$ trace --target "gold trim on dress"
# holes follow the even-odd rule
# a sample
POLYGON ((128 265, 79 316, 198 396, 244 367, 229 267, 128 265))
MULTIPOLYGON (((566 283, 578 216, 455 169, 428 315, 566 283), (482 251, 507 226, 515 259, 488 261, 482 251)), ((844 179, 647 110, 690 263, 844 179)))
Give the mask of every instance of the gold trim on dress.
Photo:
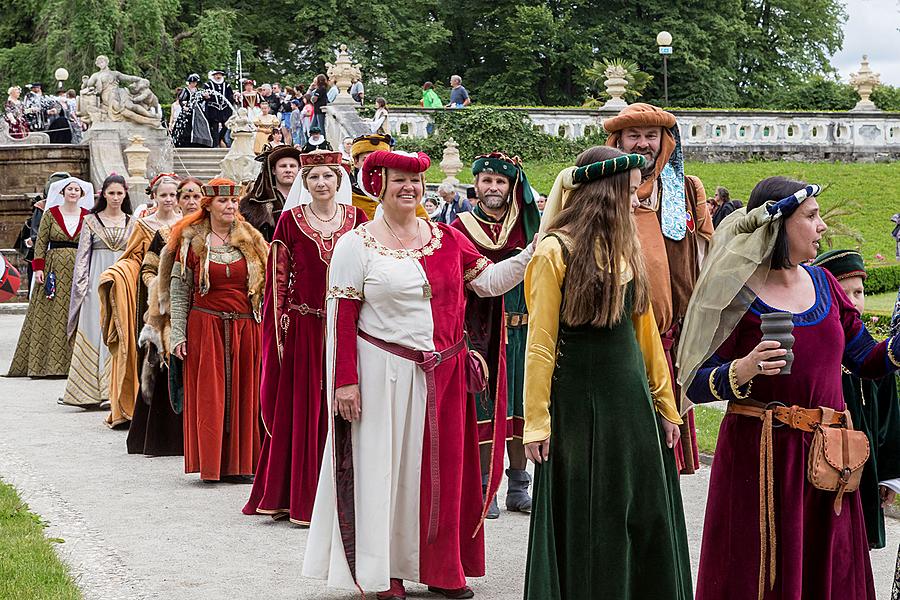
POLYGON ((464 271, 464 279, 465 283, 469 283, 479 276, 490 264, 490 260, 484 257, 480 257, 476 261, 474 266, 464 271))
POLYGON ((364 301, 364 297, 362 293, 353 286, 340 287, 338 286, 332 286, 328 291, 326 295, 326 299, 333 299, 341 298, 364 301))
POLYGON ((716 368, 711 370, 708 380, 709 388, 712 395, 719 401, 727 401, 720 396, 716 389, 714 378, 718 368, 716 368))
POLYGON ((737 383, 736 366, 736 361, 731 361, 728 372, 729 383, 733 394, 739 399, 745 399, 749 398, 752 385, 752 378, 747 384, 747 391, 743 395, 740 391, 740 387, 737 383))
POLYGON ((365 247, 375 250, 378 254, 398 259, 412 258, 419 259, 425 256, 430 256, 437 250, 441 248, 442 244, 443 231, 433 222, 425 221, 430 226, 432 235, 431 240, 421 248, 411 249, 400 249, 396 250, 387 247, 380 242, 369 232, 367 227, 368 223, 364 223, 354 230, 359 233, 363 241, 365 247))

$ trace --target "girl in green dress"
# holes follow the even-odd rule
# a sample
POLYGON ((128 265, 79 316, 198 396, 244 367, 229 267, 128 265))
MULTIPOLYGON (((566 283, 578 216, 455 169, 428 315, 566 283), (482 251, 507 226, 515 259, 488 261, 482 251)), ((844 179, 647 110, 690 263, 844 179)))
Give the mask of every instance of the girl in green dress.
POLYGON ((34 247, 33 276, 35 280, 26 316, 7 377, 65 377, 69 371, 72 352, 66 333, 76 253, 82 228, 83 218, 94 204, 93 185, 72 176, 51 184, 34 247))
POLYGON ((684 519, 672 448, 678 438, 681 419, 677 411, 664 352, 652 312, 649 289, 633 220, 644 157, 596 146, 579 155, 576 167, 564 170, 558 177, 542 218, 542 230, 550 231, 538 246, 526 273, 525 285, 530 320, 526 354, 525 431, 526 456, 535 463, 535 483, 524 596, 526 600, 590 598, 690 600, 692 589, 684 519))

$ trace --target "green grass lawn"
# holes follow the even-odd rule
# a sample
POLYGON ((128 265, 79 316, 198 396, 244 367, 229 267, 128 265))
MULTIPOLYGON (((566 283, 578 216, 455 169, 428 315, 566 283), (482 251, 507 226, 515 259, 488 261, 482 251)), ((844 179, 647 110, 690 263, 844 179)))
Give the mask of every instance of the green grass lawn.
POLYGON ((724 411, 712 407, 696 405, 694 408, 698 448, 701 453, 712 455, 715 451, 716 443, 719 430, 722 421, 724 417, 724 411))
POLYGON ((12 487, 0 481, 0 598, 7 600, 79 600, 81 595, 66 569, 52 549, 52 543, 61 543, 63 540, 49 540, 43 535, 44 524, 39 516, 29 511, 28 506, 22 502, 12 487))
MULTIPOLYGON (((819 198, 824 208, 839 206, 853 207, 853 213, 842 218, 843 222, 859 232, 864 238, 861 250, 867 263, 875 263, 875 254, 882 254, 888 263, 892 263, 895 255, 895 243, 890 234, 894 226, 890 219, 893 214, 900 213, 900 163, 815 163, 754 161, 742 163, 711 163, 689 162, 686 166, 686 173, 701 177, 710 198, 718 185, 729 189, 732 197, 745 202, 754 185, 763 178, 776 175, 782 175, 822 185, 825 190, 819 198)), ((526 171, 533 186, 543 193, 548 193, 558 172, 567 165, 563 163, 538 161, 526 163, 526 171)), ((440 182, 443 177, 436 160, 426 175, 429 182, 440 182)), ((855 241, 849 238, 839 238, 835 240, 836 247, 855 247, 855 241)), ((457 177, 464 183, 472 183, 471 173, 467 168, 457 177)))

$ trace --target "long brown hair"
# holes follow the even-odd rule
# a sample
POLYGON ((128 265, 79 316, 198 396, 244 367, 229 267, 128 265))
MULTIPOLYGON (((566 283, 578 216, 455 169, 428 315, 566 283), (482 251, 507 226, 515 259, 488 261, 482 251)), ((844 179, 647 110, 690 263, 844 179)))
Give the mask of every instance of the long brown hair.
MULTIPOLYGON (((650 305, 650 295, 634 219, 631 214, 630 193, 630 172, 624 172, 584 184, 570 193, 566 204, 551 224, 550 231, 559 231, 571 241, 561 315, 564 323, 573 326, 589 324, 595 327, 611 327, 617 324, 624 315, 627 286, 622 284, 623 274, 631 273, 633 277, 633 312, 644 313, 650 305)), ((624 155, 621 151, 611 147, 595 146, 581 153, 576 160, 578 167, 624 155)))

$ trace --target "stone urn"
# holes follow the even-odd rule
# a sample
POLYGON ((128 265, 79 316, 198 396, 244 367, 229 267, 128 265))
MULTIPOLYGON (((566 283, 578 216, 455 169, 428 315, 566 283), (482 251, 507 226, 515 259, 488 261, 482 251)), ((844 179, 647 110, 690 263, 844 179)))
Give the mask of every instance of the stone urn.
POLYGON ((762 341, 778 341, 781 347, 787 350, 787 354, 783 358, 787 363, 781 370, 779 374, 783 375, 787 375, 791 374, 791 369, 794 356, 792 350, 795 340, 792 334, 793 326, 793 314, 789 312, 774 312, 761 315, 761 321, 762 341))
POLYGON ((445 147, 440 164, 441 170, 445 175, 444 183, 449 183, 454 186, 459 185, 459 181, 456 176, 463 170, 463 164, 460 158, 460 154, 458 149, 458 145, 453 138, 449 138, 445 143, 445 147))
POLYGON ((612 65, 605 70, 604 74, 607 78, 604 82, 607 94, 611 97, 602 107, 603 110, 621 109, 627 106, 624 96, 628 82, 627 77, 627 72, 622 66, 612 65))
POLYGON ((138 135, 133 135, 128 138, 131 143, 123 152, 126 156, 128 173, 131 177, 140 178, 145 178, 147 171, 147 161, 151 150, 144 145, 145 137, 138 135))
POLYGON ((879 111, 878 107, 870 100, 870 96, 875 87, 880 84, 880 74, 875 72, 871 69, 868 61, 868 57, 864 54, 859 71, 850 75, 850 83, 860 96, 860 100, 850 112, 875 112, 879 111))

